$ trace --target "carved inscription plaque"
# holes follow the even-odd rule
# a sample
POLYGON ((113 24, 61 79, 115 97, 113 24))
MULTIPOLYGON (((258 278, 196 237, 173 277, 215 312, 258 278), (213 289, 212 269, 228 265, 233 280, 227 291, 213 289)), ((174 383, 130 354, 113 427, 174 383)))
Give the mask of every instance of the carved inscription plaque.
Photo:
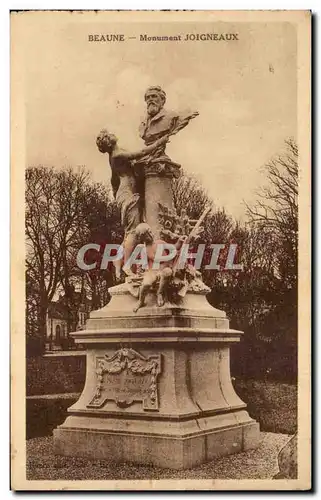
POLYGON ((96 369, 97 383, 95 395, 87 406, 90 408, 101 408, 108 400, 115 401, 118 406, 122 408, 128 407, 134 402, 142 402, 143 410, 158 410, 157 378, 161 370, 161 354, 153 355, 146 358, 135 350, 128 348, 122 348, 115 353, 111 358, 106 355, 96 358, 96 369))

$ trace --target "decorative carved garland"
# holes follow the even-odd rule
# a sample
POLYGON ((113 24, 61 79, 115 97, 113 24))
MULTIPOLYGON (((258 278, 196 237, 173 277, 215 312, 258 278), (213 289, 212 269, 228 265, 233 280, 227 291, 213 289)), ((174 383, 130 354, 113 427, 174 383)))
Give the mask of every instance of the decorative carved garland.
MULTIPOLYGON (((151 379, 147 394, 142 394, 140 399, 143 403, 143 409, 149 409, 158 410, 157 377, 161 371, 161 355, 156 355, 146 358, 136 351, 130 348, 121 348, 110 358, 106 355, 102 358, 97 358, 97 366, 96 371, 97 381, 95 394, 93 398, 87 406, 97 408, 103 405, 108 397, 103 397, 102 393, 103 389, 103 378, 104 374, 119 374, 126 369, 133 374, 151 374, 151 379)), ((131 405, 134 400, 130 398, 125 401, 119 401, 115 395, 115 400, 117 405, 122 407, 131 405)))

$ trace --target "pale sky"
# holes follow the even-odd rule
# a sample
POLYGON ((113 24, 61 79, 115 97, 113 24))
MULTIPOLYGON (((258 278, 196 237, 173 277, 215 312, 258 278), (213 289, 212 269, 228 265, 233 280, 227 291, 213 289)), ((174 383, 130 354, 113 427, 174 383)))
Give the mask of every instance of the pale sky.
POLYGON ((296 33, 293 25, 285 23, 220 23, 122 24, 67 23, 41 23, 36 28, 31 24, 25 40, 26 82, 26 113, 27 165, 53 165, 59 167, 85 165, 91 173, 94 180, 109 184, 110 170, 107 157, 98 151, 95 141, 100 129, 106 127, 117 135, 121 146, 130 150, 138 150, 144 145, 138 135, 138 126, 145 113, 144 90, 151 84, 162 86, 167 94, 166 108, 178 110, 189 108, 199 111, 199 115, 182 131, 171 139, 166 152, 188 172, 197 175, 218 207, 224 207, 232 216, 243 217, 245 209, 242 201, 254 201, 255 191, 265 181, 260 169, 271 157, 284 149, 284 139, 296 136, 296 33), (87 42, 89 33, 123 33, 127 36, 152 35, 170 35, 201 32, 238 33, 239 41, 221 42, 159 42, 149 43, 130 40, 120 43, 101 43, 87 42))

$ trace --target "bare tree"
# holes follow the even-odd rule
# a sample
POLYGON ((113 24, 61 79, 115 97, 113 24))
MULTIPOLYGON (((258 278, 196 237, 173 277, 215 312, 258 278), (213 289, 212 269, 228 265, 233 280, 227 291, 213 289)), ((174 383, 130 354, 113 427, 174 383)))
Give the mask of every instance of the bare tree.
POLYGON ((195 177, 182 172, 181 176, 173 181, 172 188, 174 205, 178 213, 181 213, 183 208, 191 218, 195 219, 199 218, 204 209, 212 203, 206 191, 195 177))
POLYGON ((26 170, 26 237, 27 257, 26 261, 27 271, 27 282, 32 283, 38 297, 37 323, 39 335, 43 335, 46 330, 46 316, 48 305, 53 298, 59 282, 59 273, 61 262, 61 254, 59 247, 60 243, 55 235, 59 232, 59 225, 60 221, 57 217, 53 209, 53 205, 57 192, 56 175, 53 168, 37 167, 26 170))
POLYGON ((278 271, 279 277, 283 279, 285 284, 289 288, 297 287, 298 223, 298 149, 296 144, 293 139, 286 140, 287 153, 276 157, 269 161, 265 167, 267 174, 268 184, 258 194, 258 198, 255 206, 251 207, 247 205, 247 211, 250 221, 259 227, 263 227, 274 232, 275 236, 275 251, 278 258, 278 271))
POLYGON ((77 320, 77 312, 79 304, 88 288, 88 277, 76 267, 76 255, 81 246, 94 239, 92 220, 87 220, 95 216, 98 220, 101 228, 112 227, 108 210, 110 200, 103 186, 93 185, 90 180, 89 173, 83 168, 76 170, 70 168, 62 170, 40 166, 26 169, 26 244, 27 250, 26 269, 28 286, 27 291, 27 300, 29 311, 37 301, 37 324, 34 329, 43 340, 46 329, 46 316, 49 305, 59 290, 64 292, 64 303, 67 313, 68 332, 75 328, 77 320), (91 206, 95 200, 95 207, 91 206))
POLYGON ((114 200, 112 200, 110 191, 103 185, 99 183, 91 183, 84 192, 81 200, 79 210, 82 215, 82 221, 80 226, 73 246, 69 251, 69 274, 77 283, 81 280, 86 294, 90 296, 92 303, 92 309, 98 309, 107 303, 109 299, 108 289, 113 283, 113 276, 114 270, 111 265, 106 269, 101 269, 100 266, 106 243, 120 244, 122 241, 122 230, 120 224, 120 216, 119 211, 114 200), (86 254, 86 263, 96 263, 96 268, 89 271, 85 271, 78 268, 76 264, 76 257, 80 248, 87 243, 94 243, 100 245, 100 252, 94 252, 94 255, 86 254))
POLYGON ((248 223, 240 231, 236 238, 241 246, 241 260, 245 268, 236 275, 229 274, 226 289, 220 289, 220 302, 226 309, 235 327, 242 329, 245 333, 236 357, 235 365, 240 373, 259 375, 255 370, 247 353, 252 351, 261 361, 256 366, 264 370, 268 369, 274 377, 294 380, 297 372, 297 286, 298 200, 298 148, 293 140, 286 140, 286 153, 276 156, 264 167, 267 175, 267 184, 259 191, 256 206, 247 206, 248 223), (238 363, 238 356, 243 359, 242 363, 238 363))

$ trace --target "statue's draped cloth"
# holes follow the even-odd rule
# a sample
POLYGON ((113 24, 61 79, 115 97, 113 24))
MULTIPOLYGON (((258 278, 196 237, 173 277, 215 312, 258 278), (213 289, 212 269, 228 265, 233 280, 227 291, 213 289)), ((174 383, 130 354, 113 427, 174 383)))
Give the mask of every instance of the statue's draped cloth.
POLYGON ((135 177, 125 176, 120 177, 120 183, 116 195, 116 202, 121 212, 121 224, 126 234, 134 230, 140 222, 140 195, 136 192, 135 181, 135 177))

